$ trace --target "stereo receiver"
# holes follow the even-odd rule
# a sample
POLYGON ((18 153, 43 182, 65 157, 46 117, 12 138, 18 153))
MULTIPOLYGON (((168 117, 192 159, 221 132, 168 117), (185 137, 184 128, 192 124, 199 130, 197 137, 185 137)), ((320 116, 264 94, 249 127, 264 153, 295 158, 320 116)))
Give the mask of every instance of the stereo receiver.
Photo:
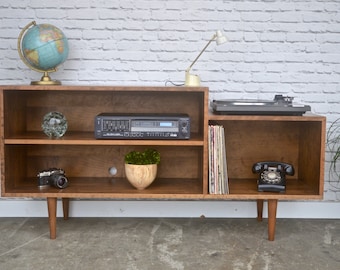
POLYGON ((190 139, 190 117, 186 114, 126 114, 102 113, 95 117, 95 138, 98 139, 190 139))

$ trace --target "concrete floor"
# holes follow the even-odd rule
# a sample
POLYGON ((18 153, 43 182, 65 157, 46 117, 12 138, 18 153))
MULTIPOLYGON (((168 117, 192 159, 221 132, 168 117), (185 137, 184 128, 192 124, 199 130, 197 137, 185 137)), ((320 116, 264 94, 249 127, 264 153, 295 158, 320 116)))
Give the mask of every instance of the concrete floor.
POLYGON ((317 269, 324 270, 329 269, 336 270, 340 269, 340 220, 277 219, 276 238, 273 242, 267 241, 267 219, 260 223, 253 219, 190 219, 122 218, 71 218, 67 221, 58 218, 57 227, 57 240, 49 240, 48 218, 0 218, 0 269, 4 270, 31 269, 37 270, 42 269, 79 269, 84 270, 119 269, 130 270, 139 269, 156 270, 179 269, 211 269, 216 270, 223 269, 244 269, 248 270, 259 269, 287 269, 292 270, 317 269))

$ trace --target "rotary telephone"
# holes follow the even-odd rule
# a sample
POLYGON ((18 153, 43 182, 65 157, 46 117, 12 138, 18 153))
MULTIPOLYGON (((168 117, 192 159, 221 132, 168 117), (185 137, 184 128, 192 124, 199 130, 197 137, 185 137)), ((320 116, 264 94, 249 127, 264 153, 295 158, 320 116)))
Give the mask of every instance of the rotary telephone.
POLYGON ((294 169, 292 165, 287 163, 279 162, 259 162, 254 164, 252 169, 253 173, 259 173, 258 184, 258 191, 265 191, 284 192, 286 189, 286 182, 285 175, 294 175, 294 169))

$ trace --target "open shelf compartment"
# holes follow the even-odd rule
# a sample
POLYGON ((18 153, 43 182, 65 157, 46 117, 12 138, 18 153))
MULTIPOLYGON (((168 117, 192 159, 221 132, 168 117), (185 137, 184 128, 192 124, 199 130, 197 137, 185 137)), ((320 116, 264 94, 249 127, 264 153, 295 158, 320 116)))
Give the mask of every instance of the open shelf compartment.
POLYGON ((134 146, 128 145, 112 146, 102 145, 96 146, 88 145, 5 145, 5 176, 7 180, 3 190, 4 195, 10 196, 39 197, 53 196, 62 197, 130 197, 146 197, 148 193, 151 197, 155 194, 167 196, 178 194, 202 194, 204 173, 201 164, 203 157, 203 149, 199 146, 153 146, 161 155, 161 162, 158 166, 157 178, 153 184, 142 192, 137 190, 129 184, 125 177, 124 162, 124 155, 132 150, 143 151, 146 146, 134 146), (60 190, 54 187, 39 189, 37 185, 37 173, 42 170, 55 167, 64 169, 69 182, 69 187, 60 190), (112 166, 117 169, 117 175, 110 175, 109 170, 112 166))
POLYGON ((288 163, 292 164, 295 170, 294 176, 286 176, 287 184, 285 193, 275 193, 277 198, 321 199, 323 195, 324 149, 325 137, 325 117, 310 117, 306 116, 294 117, 228 116, 211 116, 210 123, 221 125, 225 127, 225 145, 226 149, 229 183, 230 197, 248 198, 250 197, 257 198, 273 194, 271 193, 257 191, 257 174, 253 174, 252 167, 254 163, 264 161, 275 161, 288 163))
POLYGON ((32 139, 32 135, 37 134, 37 139, 41 139, 44 134, 42 133, 41 124, 44 115, 52 111, 57 111, 63 113, 68 122, 68 129, 64 140, 73 139, 72 135, 68 137, 68 133, 78 135, 82 133, 78 138, 85 137, 87 140, 89 133, 94 140, 94 122, 95 116, 103 112, 114 113, 129 113, 133 114, 154 113, 162 114, 175 113, 183 113, 189 115, 193 140, 204 140, 204 110, 207 99, 207 94, 205 88, 195 91, 173 91, 177 88, 161 88, 156 93, 154 88, 146 89, 142 91, 136 86, 136 90, 124 89, 124 91, 113 88, 103 88, 100 90, 91 92, 86 90, 82 87, 74 87, 74 89, 67 87, 60 87, 60 90, 51 90, 47 91, 35 90, 3 90, 4 118, 4 135, 5 139, 25 138, 32 139))

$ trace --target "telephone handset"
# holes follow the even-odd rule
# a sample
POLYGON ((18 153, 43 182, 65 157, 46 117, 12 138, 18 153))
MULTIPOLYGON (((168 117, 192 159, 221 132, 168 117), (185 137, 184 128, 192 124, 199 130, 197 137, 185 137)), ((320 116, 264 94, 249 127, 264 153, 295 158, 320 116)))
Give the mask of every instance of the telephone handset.
POLYGON ((294 175, 294 169, 292 165, 287 163, 280 162, 276 162, 270 161, 272 162, 259 162, 254 164, 252 169, 253 173, 259 173, 258 184, 258 191, 269 191, 284 192, 286 189, 286 182, 285 175, 294 175))

